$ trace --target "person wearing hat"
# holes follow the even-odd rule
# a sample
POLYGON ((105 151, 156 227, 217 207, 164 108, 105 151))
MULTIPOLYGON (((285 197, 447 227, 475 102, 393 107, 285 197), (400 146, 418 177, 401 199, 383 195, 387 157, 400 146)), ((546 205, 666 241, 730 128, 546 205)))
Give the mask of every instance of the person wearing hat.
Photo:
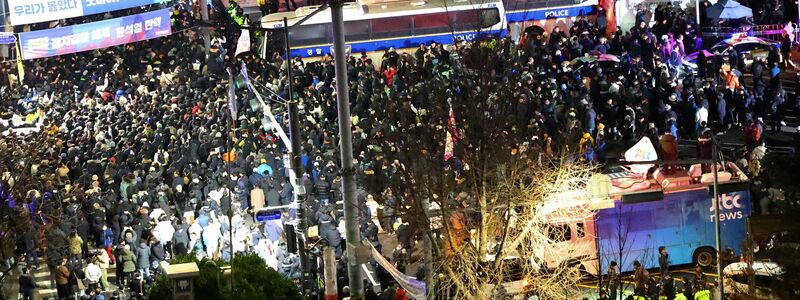
POLYGON ((133 278, 133 274, 136 270, 136 254, 131 250, 129 245, 122 241, 117 247, 117 253, 114 254, 117 255, 117 277, 118 285, 124 285, 130 282, 133 278), (122 275, 120 277, 120 270, 122 275))
POLYGON ((579 153, 581 154, 586 153, 587 149, 593 147, 594 147, 594 138, 592 138, 591 134, 587 132, 586 132, 584 133, 583 133, 579 142, 579 153))

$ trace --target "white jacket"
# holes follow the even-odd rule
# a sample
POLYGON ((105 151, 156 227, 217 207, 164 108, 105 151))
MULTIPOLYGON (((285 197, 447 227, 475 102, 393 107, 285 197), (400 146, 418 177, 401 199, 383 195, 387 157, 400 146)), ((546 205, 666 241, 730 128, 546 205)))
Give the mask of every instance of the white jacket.
POLYGON ((89 263, 84 269, 84 273, 87 283, 92 284, 97 284, 101 278, 102 274, 101 270, 99 266, 93 263, 89 263))
POLYGON ((171 242, 174 234, 175 230, 170 221, 161 221, 156 225, 154 230, 153 235, 157 237, 162 244, 166 244, 167 242, 171 242))
POLYGON ((707 124, 708 116, 708 110, 704 107, 701 106, 701 107, 697 109, 696 113, 696 117, 695 120, 698 125, 703 122, 706 122, 707 124))

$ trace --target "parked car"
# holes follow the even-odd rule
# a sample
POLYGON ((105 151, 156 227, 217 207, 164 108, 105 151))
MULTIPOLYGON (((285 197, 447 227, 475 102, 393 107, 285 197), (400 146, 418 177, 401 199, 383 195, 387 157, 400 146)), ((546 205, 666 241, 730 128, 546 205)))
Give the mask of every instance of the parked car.
POLYGON ((728 55, 730 45, 738 54, 745 54, 745 63, 748 67, 756 57, 760 57, 766 59, 771 48, 779 48, 780 44, 779 42, 767 39, 755 37, 742 37, 738 38, 730 38, 722 41, 711 48, 711 52, 716 53, 718 52, 723 55, 728 55))
POLYGON ((730 264, 723 269, 723 278, 724 289, 726 294, 743 296, 747 299, 777 300, 782 299, 778 294, 776 289, 781 286, 781 277, 785 272, 784 268, 773 262, 753 262, 754 294, 749 294, 749 280, 747 263, 739 262, 730 264))
MULTIPOLYGON (((728 56, 731 46, 738 54, 744 54, 745 67, 748 68, 756 58, 761 58, 766 60, 769 54, 770 49, 774 47, 780 47, 780 42, 762 38, 745 36, 743 37, 729 38, 724 40, 713 46, 708 50, 700 50, 706 53, 709 62, 713 59, 710 55, 719 55, 728 56)), ((695 52, 684 56, 683 65, 691 69, 697 70, 697 58, 700 52, 695 52)))

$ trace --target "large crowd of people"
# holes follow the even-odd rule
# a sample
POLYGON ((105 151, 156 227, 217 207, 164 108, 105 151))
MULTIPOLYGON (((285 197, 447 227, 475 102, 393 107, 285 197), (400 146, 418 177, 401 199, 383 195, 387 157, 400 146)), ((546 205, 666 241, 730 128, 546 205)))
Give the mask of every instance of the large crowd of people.
MULTIPOLYGON (((143 298, 148 280, 173 257, 188 254, 227 261, 236 252, 255 252, 287 278, 300 278, 299 257, 290 251, 283 221, 254 222, 254 215, 259 209, 292 204, 293 194, 283 156, 288 152, 272 124, 266 124, 250 90, 236 90, 235 122, 229 104, 226 68, 246 64, 251 79, 268 99, 281 125, 287 119, 282 107, 288 97, 289 80, 300 102, 302 179, 308 193, 309 221, 342 257, 341 200, 335 74, 331 55, 318 60, 286 59, 277 54, 265 60, 250 53, 234 58, 235 29, 215 31, 210 52, 203 51, 202 35, 192 29, 162 38, 101 50, 25 62, 25 78, 17 78, 16 65, 6 62, 0 70, 0 108, 3 160, 0 181, 9 198, 3 199, 4 213, 28 214, 31 221, 18 236, 18 242, 2 244, 3 270, 8 272, 20 254, 28 268, 39 269, 41 256, 54 278, 60 300, 71 297, 81 277, 88 300, 115 288, 107 279, 110 271, 133 298, 143 298), (293 79, 286 80, 286 66, 293 68, 293 79), (35 178, 38 183, 22 182, 20 178, 35 178)), ((606 37, 596 23, 582 17, 571 26, 540 34, 524 31, 475 42, 458 41, 455 45, 428 44, 406 52, 387 50, 379 62, 359 53, 347 57, 354 147, 359 191, 361 234, 380 248, 380 235, 396 235, 398 244, 390 260, 403 270, 411 261, 416 233, 397 214, 406 204, 406 191, 396 188, 407 162, 424 153, 435 164, 414 163, 416 168, 452 167, 456 183, 463 183, 464 162, 458 142, 452 156, 445 159, 444 134, 452 107, 463 112, 474 96, 486 91, 496 102, 482 110, 480 121, 457 115, 459 126, 473 122, 496 122, 496 128, 506 130, 509 141, 547 159, 564 147, 579 151, 582 160, 604 162, 608 142, 632 145, 642 137, 650 137, 662 156, 677 155, 674 141, 721 132, 737 125, 746 131, 747 153, 763 151, 761 132, 780 129, 781 107, 797 103, 787 97, 779 77, 789 57, 779 49, 772 49, 768 58, 748 66, 734 50, 728 56, 699 57, 697 75, 681 63, 684 56, 699 49, 693 20, 675 7, 660 6, 654 15, 654 27, 641 19, 634 28, 606 37), (620 58, 618 63, 571 61, 589 54, 610 54, 620 58), (424 152, 407 154, 409 140, 418 140, 424 152), (745 84, 743 75, 752 74, 753 81, 745 84)), ((197 15, 190 9, 175 12, 175 23, 188 29, 197 15)))

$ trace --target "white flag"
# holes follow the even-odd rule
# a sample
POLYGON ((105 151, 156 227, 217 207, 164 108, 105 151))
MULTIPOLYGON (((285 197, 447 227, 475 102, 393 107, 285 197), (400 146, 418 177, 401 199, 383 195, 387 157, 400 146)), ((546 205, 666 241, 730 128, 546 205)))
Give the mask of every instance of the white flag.
POLYGON ((250 35, 249 31, 243 29, 238 41, 235 56, 239 56, 241 53, 250 52, 251 50, 251 46, 250 35))

